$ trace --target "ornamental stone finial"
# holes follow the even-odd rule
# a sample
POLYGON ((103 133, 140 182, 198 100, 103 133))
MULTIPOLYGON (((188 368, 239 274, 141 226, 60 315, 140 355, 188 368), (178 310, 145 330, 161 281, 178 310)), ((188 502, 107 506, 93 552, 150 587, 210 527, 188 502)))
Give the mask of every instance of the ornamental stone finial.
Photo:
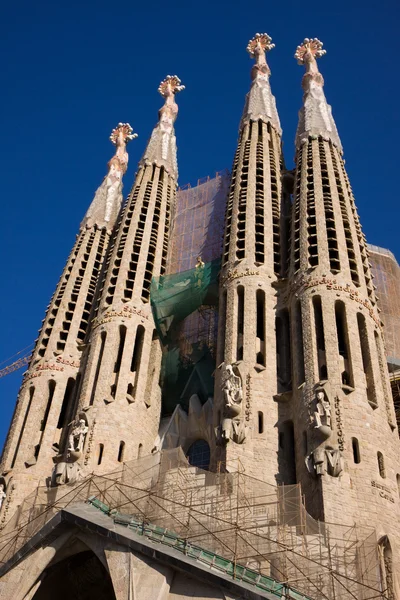
POLYGON ((298 64, 302 65, 306 63, 321 57, 326 54, 326 50, 322 48, 324 44, 317 38, 305 38, 302 44, 298 46, 294 55, 298 62, 298 64))
POLYGON ((181 84, 181 80, 175 75, 167 75, 165 79, 161 82, 158 88, 159 93, 165 98, 169 96, 173 95, 185 89, 185 86, 181 84))
POLYGON ((270 70, 266 61, 266 53, 276 46, 272 42, 272 38, 266 33, 261 34, 257 32, 252 39, 250 39, 246 48, 251 58, 255 58, 256 62, 252 69, 251 74, 252 79, 255 79, 261 76, 270 75, 270 70))
POLYGON ((109 162, 109 166, 110 170, 118 170, 124 173, 126 172, 128 163, 128 154, 126 150, 126 146, 129 141, 138 137, 138 136, 133 130, 129 123, 120 123, 112 131, 109 139, 116 147, 116 153, 109 162))
POLYGON ((256 33, 253 38, 249 40, 247 47, 247 51, 253 59, 257 54, 257 49, 261 49, 265 52, 268 52, 276 46, 272 43, 272 39, 267 33, 259 34, 261 33, 256 33))
POLYGON ((126 143, 138 137, 138 133, 133 133, 133 129, 129 123, 120 123, 112 130, 110 137, 111 142, 116 146, 122 145, 122 143, 126 143))

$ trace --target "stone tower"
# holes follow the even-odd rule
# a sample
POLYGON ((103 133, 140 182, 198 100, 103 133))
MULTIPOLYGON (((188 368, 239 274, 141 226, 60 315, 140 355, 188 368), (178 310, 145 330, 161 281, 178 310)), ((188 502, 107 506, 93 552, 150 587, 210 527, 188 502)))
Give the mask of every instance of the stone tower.
POLYGON ((215 425, 218 429, 216 459, 232 464, 239 458, 245 472, 276 485, 278 474, 277 454, 278 432, 272 424, 278 420, 277 404, 273 398, 277 393, 275 327, 276 283, 282 271, 280 221, 281 207, 281 129, 278 115, 269 82, 270 71, 266 61, 266 52, 274 47, 268 34, 257 34, 249 42, 247 49, 256 62, 251 71, 252 84, 247 96, 239 131, 239 140, 234 160, 226 212, 224 247, 220 280, 219 327, 215 398, 215 425))
POLYGON ((172 208, 174 203, 178 176, 174 124, 178 111, 174 95, 184 88, 177 76, 168 76, 159 86, 159 92, 166 100, 159 112, 159 121, 154 129, 140 164, 136 179, 122 214, 106 267, 106 273, 100 291, 91 332, 89 338, 79 402, 78 413, 85 415, 89 429, 89 440, 85 447, 84 466, 88 471, 105 472, 120 467, 123 461, 135 459, 143 454, 150 454, 158 433, 161 408, 161 393, 159 382, 161 359, 161 347, 155 328, 150 303, 150 286, 152 278, 165 274, 172 208))
MULTIPOLYGON (((19 393, 18 400, 2 458, 1 472, 6 474, 4 483, 7 487, 11 480, 14 492, 12 500, 15 505, 35 488, 39 480, 43 486, 46 478, 50 476, 54 465, 52 459, 56 457, 65 443, 68 426, 74 415, 83 344, 88 328, 98 280, 109 243, 122 203, 122 178, 127 168, 128 156, 126 149, 127 142, 135 137, 129 124, 120 123, 113 131, 110 138, 117 149, 115 154, 108 164, 108 172, 98 190, 81 224, 77 238, 50 303, 19 393)), ((7 516, 3 510, 3 521, 7 516)))
POLYGON ((318 39, 306 39, 297 49, 295 57, 306 69, 302 84, 304 92, 303 105, 300 111, 296 142, 296 165, 291 232, 291 250, 288 288, 283 296, 287 298, 287 315, 291 322, 293 364, 291 408, 294 431, 297 481, 301 482, 308 510, 317 518, 330 522, 343 520, 363 525, 374 523, 387 551, 390 537, 392 546, 400 542, 398 490, 400 446, 386 364, 382 330, 371 274, 365 237, 361 230, 354 199, 342 156, 342 147, 331 111, 323 92, 323 78, 318 69, 316 59, 325 53, 318 39))

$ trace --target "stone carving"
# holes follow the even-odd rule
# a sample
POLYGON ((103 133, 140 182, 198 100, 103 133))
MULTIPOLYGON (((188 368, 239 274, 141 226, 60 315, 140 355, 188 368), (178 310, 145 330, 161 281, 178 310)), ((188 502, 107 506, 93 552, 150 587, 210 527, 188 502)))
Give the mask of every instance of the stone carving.
POLYGON ((331 412, 331 408, 330 403, 323 389, 321 389, 316 392, 316 409, 313 415, 314 428, 319 430, 319 432, 323 437, 327 439, 331 435, 332 431, 331 412))
POLYGON ((226 444, 230 439, 236 443, 241 444, 245 441, 247 431, 247 427, 241 417, 242 410, 243 392, 241 377, 235 374, 233 366, 229 364, 223 363, 218 367, 222 369, 222 390, 224 405, 221 425, 217 429, 217 442, 220 444, 226 444))
POLYGON ((0 483, 0 510, 1 510, 3 503, 7 495, 5 491, 5 487, 3 483, 0 483))
POLYGON ((73 484, 83 478, 83 470, 80 461, 82 455, 86 437, 89 429, 87 418, 84 412, 80 412, 76 420, 71 422, 68 427, 71 427, 68 439, 68 446, 66 451, 54 457, 53 462, 55 463, 50 480, 50 487, 68 484, 73 484))
POLYGON ((68 450, 71 452, 82 452, 86 436, 88 429, 86 422, 83 418, 79 418, 81 419, 69 424, 74 425, 70 433, 69 438, 69 445, 68 450))
POLYGON ((344 463, 342 454, 340 450, 330 447, 325 447, 321 445, 314 450, 306 459, 306 465, 309 472, 317 475, 318 476, 322 476, 326 473, 333 477, 338 477, 342 472, 344 468, 344 463))

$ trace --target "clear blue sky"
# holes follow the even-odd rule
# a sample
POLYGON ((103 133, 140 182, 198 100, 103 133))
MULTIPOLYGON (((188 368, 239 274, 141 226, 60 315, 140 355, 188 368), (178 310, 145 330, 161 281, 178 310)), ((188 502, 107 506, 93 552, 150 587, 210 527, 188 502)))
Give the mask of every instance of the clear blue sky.
MULTIPOLYGON (((147 2, 90 0, 59 2, 22 0, 4 3, 1 12, 1 86, 0 90, 2 215, 0 249, 2 272, 0 287, 2 303, 0 345, 0 362, 31 343, 34 339, 77 232, 78 225, 102 178, 113 149, 108 139, 111 129, 120 121, 129 121, 140 136, 129 145, 130 167, 125 179, 125 192, 129 190, 140 157, 163 102, 156 89, 166 74, 178 74, 187 89, 178 96, 180 111, 176 127, 181 185, 231 166, 245 94, 248 90, 251 62, 245 50, 249 38, 256 32, 269 32, 277 46, 267 57, 272 71, 271 83, 284 131, 284 148, 287 165, 292 167, 294 134, 301 100, 301 69, 293 58, 296 46, 306 37, 318 37, 323 41, 328 54, 319 63, 325 78, 325 93, 331 105, 345 150, 346 163, 368 242, 388 247, 400 258, 398 195, 399 94, 398 43, 399 3, 395 0, 343 0, 312 2, 250 2, 243 0, 203 0, 199 2, 176 0, 147 2)), ((23 370, 0 380, 0 448, 6 434, 23 370)))

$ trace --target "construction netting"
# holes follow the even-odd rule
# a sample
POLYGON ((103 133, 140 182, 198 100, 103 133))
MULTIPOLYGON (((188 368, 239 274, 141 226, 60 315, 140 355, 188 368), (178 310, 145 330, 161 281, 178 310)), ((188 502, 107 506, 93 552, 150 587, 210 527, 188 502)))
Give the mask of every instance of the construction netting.
POLYGON ((163 415, 170 415, 178 403, 187 408, 190 396, 195 392, 203 403, 213 393, 214 381, 212 375, 215 369, 215 357, 218 323, 218 275, 222 251, 225 207, 229 186, 229 171, 222 171, 213 178, 200 179, 196 187, 186 186, 178 190, 172 223, 171 245, 168 260, 168 272, 164 277, 152 280, 151 301, 157 329, 164 346, 161 380, 163 393, 163 415))
POLYGON ((175 326, 202 306, 218 306, 218 278, 221 262, 219 258, 208 263, 204 263, 200 260, 194 269, 157 278, 153 277, 151 285, 151 302, 156 328, 164 344, 170 340, 169 331, 175 326))
POLYGON ((27 498, 3 531, 0 547, 0 566, 5 565, 18 551, 21 558, 32 546, 23 546, 60 510, 80 501, 97 504, 109 515, 111 526, 122 524, 158 543, 172 545, 194 560, 201 555, 201 560, 225 572, 230 577, 257 583, 260 577, 282 583, 293 592, 278 597, 336 600, 386 598, 380 579, 380 561, 375 533, 372 529, 317 522, 308 515, 304 507, 299 485, 275 487, 246 475, 239 470, 227 473, 225 468, 214 474, 189 465, 180 448, 155 454, 124 464, 120 471, 101 476, 91 476, 67 492, 63 488, 53 489, 39 488, 27 498), (293 595, 295 591, 303 596, 293 595))

